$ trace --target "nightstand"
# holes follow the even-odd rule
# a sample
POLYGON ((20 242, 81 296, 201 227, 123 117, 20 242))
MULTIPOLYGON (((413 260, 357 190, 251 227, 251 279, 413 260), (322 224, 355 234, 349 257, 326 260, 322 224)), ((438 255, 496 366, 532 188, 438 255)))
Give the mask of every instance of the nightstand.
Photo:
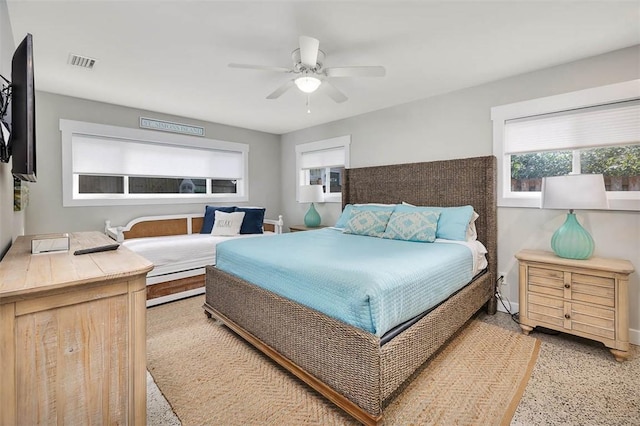
POLYGON ((327 226, 321 225, 317 227, 308 227, 304 225, 291 225, 289 228, 290 232, 306 231, 313 230, 321 229, 326 227, 327 226))
POLYGON ((561 258, 551 252, 531 250, 523 250, 514 255, 519 261, 519 304, 520 312, 519 321, 524 334, 528 334, 536 325, 602 342, 611 352, 617 361, 624 361, 629 356, 628 295, 628 277, 634 270, 633 265, 627 260, 592 257, 586 260, 577 260, 561 258))

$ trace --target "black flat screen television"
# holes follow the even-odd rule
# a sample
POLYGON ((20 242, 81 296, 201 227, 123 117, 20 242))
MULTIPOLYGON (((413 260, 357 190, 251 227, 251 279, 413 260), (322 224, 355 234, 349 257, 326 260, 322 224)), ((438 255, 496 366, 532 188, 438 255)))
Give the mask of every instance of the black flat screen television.
POLYGON ((36 143, 35 114, 35 97, 32 34, 27 34, 14 53, 12 61, 11 102, 11 135, 9 141, 9 152, 12 157, 12 173, 15 178, 26 181, 36 182, 36 143))

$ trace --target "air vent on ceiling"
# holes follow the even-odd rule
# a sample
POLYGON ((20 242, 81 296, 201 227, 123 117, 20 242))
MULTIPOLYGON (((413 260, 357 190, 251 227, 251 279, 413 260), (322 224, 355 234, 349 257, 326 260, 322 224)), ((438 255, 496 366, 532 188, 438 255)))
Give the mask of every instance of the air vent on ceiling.
POLYGON ((71 53, 69 56, 68 62, 70 65, 77 66, 88 69, 93 69, 96 62, 96 59, 84 56, 71 53))

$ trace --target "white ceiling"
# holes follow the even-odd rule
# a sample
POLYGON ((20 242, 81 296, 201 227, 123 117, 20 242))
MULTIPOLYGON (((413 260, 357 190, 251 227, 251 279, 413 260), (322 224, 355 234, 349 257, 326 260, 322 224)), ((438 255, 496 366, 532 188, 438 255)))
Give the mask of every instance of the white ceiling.
POLYGON ((280 134, 400 104, 611 51, 640 43, 640 1, 409 1, 322 1, 251 2, 247 1, 29 1, 7 0, 9 15, 16 44, 29 32, 33 34, 36 88, 40 90, 280 134), (264 99, 291 76, 273 72, 227 68, 230 62, 291 67, 291 51, 298 47, 299 34, 319 38, 321 48, 327 55, 324 66, 383 65, 388 72, 384 78, 334 78, 330 81, 350 98, 338 105, 319 90, 310 97, 311 114, 306 113, 306 95, 294 88, 275 101, 264 99), (85 55, 99 60, 92 71, 66 64, 70 53, 85 55))

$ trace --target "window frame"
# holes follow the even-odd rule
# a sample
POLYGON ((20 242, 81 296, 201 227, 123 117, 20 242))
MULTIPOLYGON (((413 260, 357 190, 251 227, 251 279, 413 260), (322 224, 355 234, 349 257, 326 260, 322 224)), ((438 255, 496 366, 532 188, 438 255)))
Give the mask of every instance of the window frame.
MULTIPOLYGON (((497 160, 497 172, 498 196, 497 203, 498 207, 514 207, 539 208, 541 201, 540 192, 521 192, 511 191, 510 155, 504 154, 505 122, 508 120, 565 111, 608 103, 627 101, 640 98, 640 79, 603 86, 557 95, 499 106, 491 108, 491 118, 493 122, 493 153, 497 160)), ((608 191, 609 210, 623 210, 640 211, 640 191, 608 191)))
MULTIPOLYGON (((173 133, 163 133, 156 131, 61 119, 59 123, 59 128, 61 132, 62 152, 62 181, 63 207, 86 206, 106 206, 156 204, 178 204, 220 202, 244 202, 249 200, 249 165, 248 158, 249 144, 223 141, 173 133), (243 176, 238 184, 237 193, 205 194, 184 193, 178 194, 129 194, 127 188, 128 176, 124 176, 125 190, 123 194, 79 194, 78 189, 78 175, 74 175, 72 166, 73 162, 72 142, 74 134, 111 138, 164 145, 177 145, 201 149, 234 151, 242 154, 243 160, 243 176)), ((210 191, 212 178, 207 178, 207 191, 210 191)))
MULTIPOLYGON (((345 135, 332 138, 301 144, 295 146, 296 156, 296 176, 295 180, 296 196, 296 201, 299 200, 300 177, 303 170, 301 166, 302 162, 302 156, 306 153, 338 148, 344 148, 344 165, 341 166, 345 169, 349 168, 350 162, 350 155, 349 151, 351 140, 351 135, 345 135)), ((335 203, 342 203, 342 193, 325 193, 324 202, 335 203)), ((332 168, 341 167, 338 165, 329 165, 325 167, 320 167, 326 169, 325 174, 332 168)), ((325 191, 330 188, 330 184, 326 186, 325 191)), ((330 179, 330 173, 325 180, 330 179)))

